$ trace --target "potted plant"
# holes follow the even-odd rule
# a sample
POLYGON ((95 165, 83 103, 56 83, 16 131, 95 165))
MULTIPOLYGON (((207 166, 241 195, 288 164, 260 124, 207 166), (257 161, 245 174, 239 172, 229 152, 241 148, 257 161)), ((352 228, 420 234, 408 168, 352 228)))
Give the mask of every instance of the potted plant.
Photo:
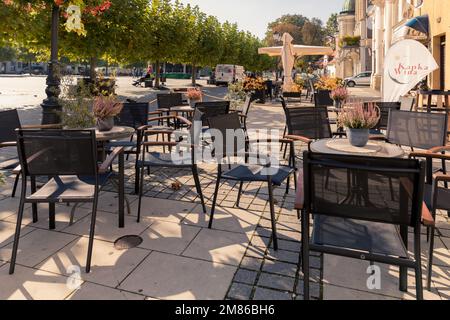
POLYGON ((319 105, 329 105, 329 102, 333 103, 330 96, 331 92, 339 87, 343 87, 343 83, 342 79, 338 78, 330 77, 326 76, 322 76, 314 85, 319 94, 317 95, 320 97, 327 97, 327 101, 318 101, 319 105))
POLYGON ((350 105, 344 107, 339 114, 338 118, 338 122, 341 127, 345 127, 347 130, 347 136, 351 145, 358 147, 365 147, 369 140, 370 129, 374 128, 378 124, 380 117, 380 110, 373 102, 366 105, 361 102, 350 105))
POLYGON ((343 103, 348 99, 349 95, 348 90, 344 87, 339 87, 331 91, 330 96, 334 101, 335 103, 335 107, 339 109, 340 109, 343 103))
POLYGON ((96 124, 99 131, 107 131, 111 130, 114 126, 114 117, 120 114, 124 104, 118 102, 114 96, 99 96, 94 99, 93 109, 93 113, 96 120, 96 124))
POLYGON ((196 103, 202 101, 203 94, 202 94, 201 90, 200 90, 196 88, 189 88, 186 95, 188 99, 189 103, 189 105, 193 108, 194 108, 196 103))
POLYGON ((225 99, 230 101, 230 109, 236 111, 244 102, 247 96, 247 92, 244 89, 244 85, 242 81, 238 81, 234 83, 230 83, 228 86, 228 91, 226 97, 225 95, 225 99))
POLYGON ((266 87, 265 83, 263 79, 259 77, 257 78, 251 78, 249 77, 244 79, 244 90, 252 95, 252 100, 259 100, 259 102, 264 104, 265 102, 265 93, 266 87))

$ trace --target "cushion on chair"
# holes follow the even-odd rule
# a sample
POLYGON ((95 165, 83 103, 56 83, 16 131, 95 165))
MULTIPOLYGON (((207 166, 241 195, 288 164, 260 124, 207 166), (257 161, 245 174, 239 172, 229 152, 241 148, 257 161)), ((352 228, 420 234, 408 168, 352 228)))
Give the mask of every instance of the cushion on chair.
POLYGON ((350 249, 389 256, 404 257, 409 257, 408 253, 402 241, 399 231, 394 225, 372 222, 349 219, 320 215, 315 215, 312 239, 312 244, 330 246, 339 248, 350 249))
MULTIPOLYGON (((264 175, 259 172, 254 173, 254 172, 249 166, 245 165, 240 165, 227 172, 222 175, 223 179, 235 180, 240 181, 267 181, 267 175, 264 175)), ((294 172, 293 168, 286 166, 281 166, 277 167, 272 167, 272 169, 278 169, 275 174, 271 175, 272 183, 275 185, 280 186, 283 182, 290 174, 294 172)))

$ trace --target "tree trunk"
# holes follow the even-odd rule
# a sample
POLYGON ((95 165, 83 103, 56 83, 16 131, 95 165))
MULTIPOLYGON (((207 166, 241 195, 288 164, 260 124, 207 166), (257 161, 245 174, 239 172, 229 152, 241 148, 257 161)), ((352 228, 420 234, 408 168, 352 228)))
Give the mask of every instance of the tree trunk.
POLYGON ((155 88, 159 88, 160 84, 160 63, 161 62, 157 61, 155 63, 155 88))
POLYGON ((90 80, 91 80, 93 84, 96 78, 96 74, 97 76, 95 69, 97 65, 97 58, 95 57, 91 57, 90 60, 90 80))
POLYGON ((192 65, 192 84, 195 88, 196 84, 196 66, 194 65, 192 65))

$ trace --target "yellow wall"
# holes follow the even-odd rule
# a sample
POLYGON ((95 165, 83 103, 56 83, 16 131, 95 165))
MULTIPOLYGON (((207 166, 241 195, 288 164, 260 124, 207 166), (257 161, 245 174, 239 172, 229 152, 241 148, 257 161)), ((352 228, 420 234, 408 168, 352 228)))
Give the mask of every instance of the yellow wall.
MULTIPOLYGON (((441 36, 446 35, 446 86, 445 90, 450 90, 450 0, 425 0, 422 8, 420 14, 428 14, 430 19, 430 32, 431 42, 430 47, 437 62, 440 63, 440 42, 441 36)), ((440 72, 436 71, 432 76, 431 83, 433 89, 440 89, 440 72)))

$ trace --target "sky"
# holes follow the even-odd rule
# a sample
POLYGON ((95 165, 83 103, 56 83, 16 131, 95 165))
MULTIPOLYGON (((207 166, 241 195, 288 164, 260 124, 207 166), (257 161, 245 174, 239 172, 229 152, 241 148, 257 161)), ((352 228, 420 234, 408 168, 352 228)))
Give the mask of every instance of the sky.
POLYGON ((318 17, 325 23, 331 14, 341 11, 344 0, 182 0, 182 2, 194 5, 198 5, 203 12, 215 16, 222 22, 228 21, 238 23, 240 29, 249 31, 260 38, 264 38, 268 23, 270 23, 284 14, 301 14, 309 18, 318 17))

